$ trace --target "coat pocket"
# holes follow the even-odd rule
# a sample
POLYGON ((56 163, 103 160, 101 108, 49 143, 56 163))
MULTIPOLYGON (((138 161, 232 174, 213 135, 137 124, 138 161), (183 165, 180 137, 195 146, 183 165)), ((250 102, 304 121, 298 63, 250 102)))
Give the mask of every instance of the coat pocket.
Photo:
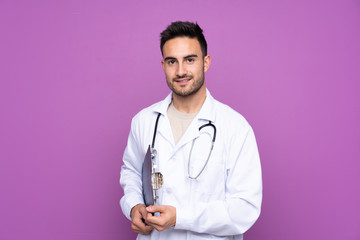
POLYGON ((209 161, 207 163, 199 159, 194 159, 194 164, 190 168, 190 173, 189 171, 191 177, 195 177, 199 175, 196 179, 191 179, 194 191, 200 196, 202 200, 219 199, 223 199, 225 196, 225 165, 223 161, 219 161, 219 157, 214 154, 214 155, 210 157, 209 161))

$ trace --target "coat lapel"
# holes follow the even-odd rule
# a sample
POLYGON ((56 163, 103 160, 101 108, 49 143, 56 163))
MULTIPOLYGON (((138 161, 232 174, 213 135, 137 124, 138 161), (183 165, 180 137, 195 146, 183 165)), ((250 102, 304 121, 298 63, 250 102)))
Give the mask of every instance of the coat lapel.
POLYGON ((172 131, 169 120, 167 116, 167 114, 161 116, 161 122, 159 123, 158 130, 158 134, 159 134, 170 143, 171 143, 173 147, 175 145, 174 141, 174 137, 173 136, 172 131))
POLYGON ((176 146, 175 145, 171 127, 167 114, 167 108, 171 102, 172 96, 171 92, 164 100, 154 111, 162 114, 159 120, 158 130, 158 134, 162 135, 164 139, 173 145, 173 151, 172 155, 174 154, 185 145, 192 141, 200 135, 199 128, 201 125, 205 124, 209 121, 215 122, 214 106, 214 100, 211 95, 207 89, 207 97, 198 115, 194 119, 176 146))

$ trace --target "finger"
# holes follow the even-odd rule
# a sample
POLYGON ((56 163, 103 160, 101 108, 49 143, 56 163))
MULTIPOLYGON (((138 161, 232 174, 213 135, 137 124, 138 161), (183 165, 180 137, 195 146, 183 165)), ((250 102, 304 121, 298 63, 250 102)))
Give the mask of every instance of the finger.
POLYGON ((155 228, 158 226, 162 225, 163 221, 163 218, 160 216, 154 216, 150 213, 147 214, 146 223, 149 225, 155 228))
POLYGON ((150 234, 153 229, 153 227, 151 226, 145 226, 144 228, 140 228, 136 226, 132 226, 133 231, 139 233, 146 235, 150 234))
POLYGON ((143 218, 141 217, 137 218, 132 220, 134 221, 132 221, 137 227, 142 228, 146 226, 146 225, 143 218))
POLYGON ((131 223, 131 227, 133 231, 139 233, 140 229, 133 223, 131 223))
POLYGON ((145 235, 146 235, 150 234, 153 229, 154 228, 150 226, 146 226, 144 229, 140 229, 135 226, 132 226, 132 230, 137 233, 139 233, 145 235))
POLYGON ((133 229, 139 231, 141 228, 145 226, 146 225, 140 220, 139 222, 139 219, 133 219, 132 223, 133 229), (144 225, 144 226, 141 226, 143 225, 144 225))
POLYGON ((153 228, 153 227, 145 225, 145 224, 141 218, 136 218, 138 219, 133 219, 132 223, 132 227, 133 231, 143 234, 149 234, 153 228))
POLYGON ((145 228, 143 230, 143 234, 148 235, 146 234, 150 234, 153 229, 153 227, 151 226, 145 226, 145 228))
POLYGON ((166 229, 164 225, 163 227, 163 224, 160 224, 155 222, 149 222, 148 225, 152 227, 153 228, 154 228, 158 231, 162 231, 166 229))
POLYGON ((142 218, 146 219, 148 212, 145 207, 141 209, 140 210, 139 212, 142 217, 142 218))
POLYGON ((159 205, 150 205, 152 206, 148 206, 146 209, 147 211, 152 213, 159 212, 164 212, 165 208, 165 206, 159 205))

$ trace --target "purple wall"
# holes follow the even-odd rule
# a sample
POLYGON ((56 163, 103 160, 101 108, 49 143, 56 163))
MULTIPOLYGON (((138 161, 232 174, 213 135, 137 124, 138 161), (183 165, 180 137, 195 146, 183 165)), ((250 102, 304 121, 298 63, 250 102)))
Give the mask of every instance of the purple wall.
POLYGON ((169 93, 160 64, 159 34, 172 20, 195 20, 204 28, 213 62, 206 76, 208 86, 214 97, 238 110, 249 120, 255 130, 262 160, 264 187, 264 198, 261 218, 245 236, 246 240, 273 239, 280 240, 325 239, 329 240, 342 239, 351 240, 360 239, 360 157, 360 43, 360 2, 355 0, 309 1, 215 1, 195 0, 173 1, 50 1, 40 0, 34 1, 0 0, 0 240, 64 240, 135 239, 129 223, 122 214, 118 202, 122 194, 118 181, 122 155, 129 130, 131 117, 142 108, 164 98, 169 93))

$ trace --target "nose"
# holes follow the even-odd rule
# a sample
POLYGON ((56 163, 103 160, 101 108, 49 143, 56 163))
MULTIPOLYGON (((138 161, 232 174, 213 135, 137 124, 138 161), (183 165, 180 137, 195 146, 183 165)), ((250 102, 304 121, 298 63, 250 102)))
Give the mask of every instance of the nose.
POLYGON ((183 63, 179 63, 176 70, 176 75, 179 77, 183 76, 187 74, 187 71, 185 65, 183 63))

